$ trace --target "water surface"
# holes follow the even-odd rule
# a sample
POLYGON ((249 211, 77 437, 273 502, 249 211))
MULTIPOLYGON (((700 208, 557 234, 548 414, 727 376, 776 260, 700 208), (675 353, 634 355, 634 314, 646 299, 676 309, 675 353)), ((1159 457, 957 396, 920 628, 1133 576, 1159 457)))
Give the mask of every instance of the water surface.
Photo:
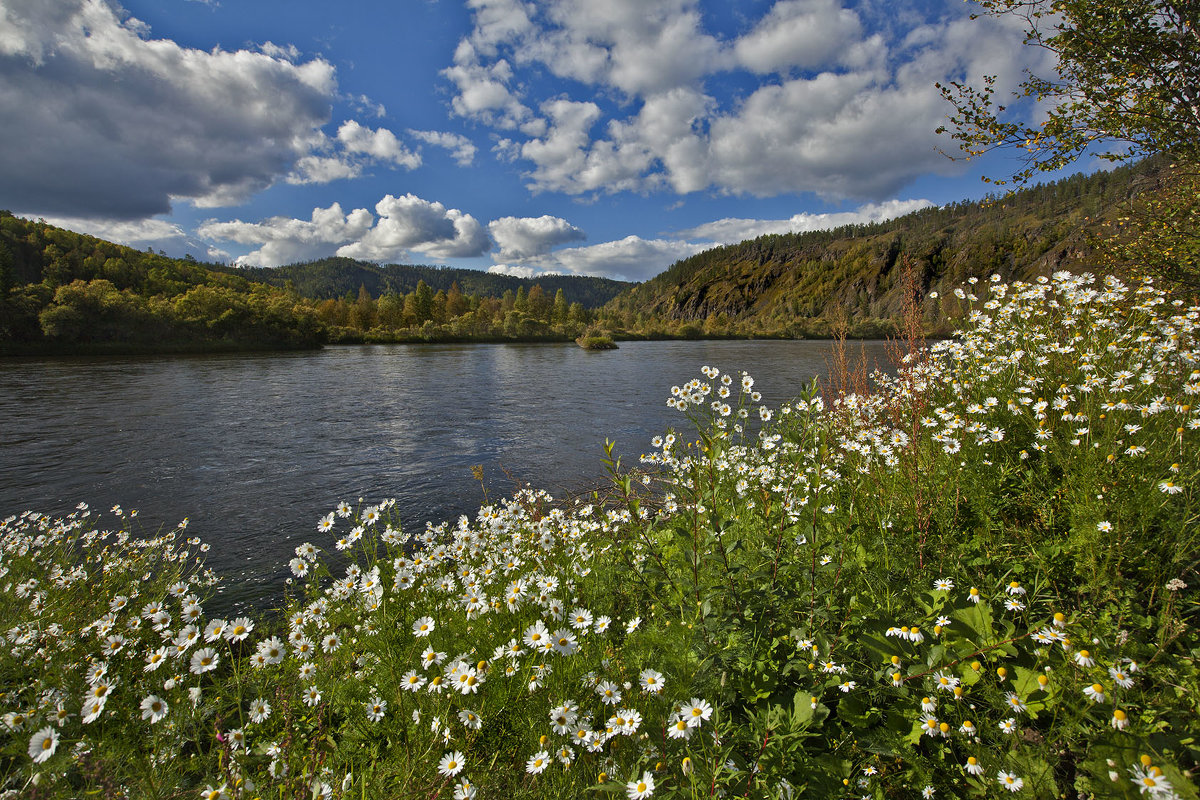
MULTIPOLYGON (((648 449, 649 438, 687 420, 664 404, 671 387, 698 376, 701 364, 752 374, 765 400, 775 404, 794 395, 803 383, 827 372, 829 342, 709 341, 701 342, 625 342, 616 351, 584 351, 571 344, 337 346, 304 353, 80 359, 13 359, 0 361, 0 517, 30 509, 64 515, 82 500, 103 511, 115 504, 139 511, 138 521, 149 530, 190 518, 189 531, 213 545, 207 562, 225 577, 237 603, 269 604, 287 575, 286 564, 297 544, 310 540, 331 550, 314 526, 338 501, 396 499, 403 524, 410 529, 478 510, 484 496, 469 467, 483 465, 489 492, 507 494, 513 487, 505 473, 559 495, 602 484, 602 442, 612 438, 629 461, 648 449)), ((865 344, 868 359, 886 361, 883 343, 865 344)))

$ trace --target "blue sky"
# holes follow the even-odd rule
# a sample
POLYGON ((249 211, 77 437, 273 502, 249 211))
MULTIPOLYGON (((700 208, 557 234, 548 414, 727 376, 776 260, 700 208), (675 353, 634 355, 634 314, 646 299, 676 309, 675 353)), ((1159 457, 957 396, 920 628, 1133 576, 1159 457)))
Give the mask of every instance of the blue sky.
POLYGON ((1024 70, 1049 71, 1012 22, 968 18, 975 7, 957 0, 354 0, 337 4, 323 0, 0 0, 0 208, 140 247, 209 259, 270 266, 338 254, 382 262, 444 264, 530 275, 550 271, 644 280, 698 250, 759 235, 888 218, 923 206, 979 197, 990 189, 979 176, 1003 177, 1017 169, 1013 154, 994 153, 967 164, 938 154, 955 143, 933 132, 950 110, 933 83, 998 73, 1001 86, 1014 87, 1024 70))

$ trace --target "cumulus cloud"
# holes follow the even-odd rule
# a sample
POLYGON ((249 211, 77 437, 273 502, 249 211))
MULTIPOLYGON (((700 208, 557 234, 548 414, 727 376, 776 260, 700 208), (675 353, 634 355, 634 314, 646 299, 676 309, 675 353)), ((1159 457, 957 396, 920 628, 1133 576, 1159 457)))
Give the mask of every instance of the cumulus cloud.
POLYGON ((500 264, 496 264, 491 266, 487 269, 487 273, 505 275, 527 279, 549 274, 560 274, 554 272, 544 271, 527 266, 500 264))
POLYGON ((332 255, 382 262, 408 260, 414 252, 437 259, 479 256, 490 249, 491 244, 483 227, 472 216, 434 201, 427 201, 408 193, 400 198, 388 194, 375 205, 375 215, 363 207, 345 214, 337 202, 326 208, 315 208, 309 220, 275 216, 259 222, 207 220, 198 229, 198 235, 209 239, 259 247, 237 259, 237 264, 273 266, 332 255))
POLYGON ((365 127, 352 119, 342 124, 337 133, 337 140, 346 153, 353 155, 365 155, 381 162, 389 162, 408 169, 413 169, 421 164, 420 156, 407 149, 390 130, 385 128, 373 129, 365 127))
POLYGON ((667 239, 646 239, 633 235, 621 239, 584 247, 562 249, 528 259, 527 264, 543 272, 597 276, 632 281, 643 281, 661 272, 676 261, 712 247, 710 243, 697 243, 667 239))
POLYGON ((869 29, 859 11, 834 0, 778 0, 747 21, 741 35, 722 39, 708 31, 697 0, 561 0, 539 3, 510 0, 473 0, 475 27, 459 44, 454 67, 443 73, 456 83, 455 112, 503 131, 495 152, 525 165, 529 189, 578 195, 668 189, 681 194, 703 191, 768 196, 811 191, 831 199, 883 200, 921 174, 956 170, 936 149, 947 144, 934 134, 949 110, 933 83, 967 75, 1000 74, 1002 84, 1012 86, 1039 55, 1022 46, 1019 27, 985 17, 973 21, 950 4, 925 20, 912 7, 869 29), (552 82, 549 95, 537 96, 545 72, 583 87, 576 97, 570 83, 552 82))
POLYGON ((416 130, 409 130, 408 133, 415 138, 428 144, 449 150, 459 166, 469 166, 473 161, 477 150, 475 146, 467 137, 457 134, 447 132, 416 130))
POLYGON ((564 219, 548 215, 520 218, 508 216, 494 220, 488 224, 488 229, 499 250, 498 257, 504 259, 523 259, 549 252, 555 246, 585 239, 585 233, 564 219))
POLYGON ((738 242, 769 234, 796 233, 835 228, 847 225, 880 222, 932 206, 930 201, 923 199, 891 200, 881 203, 863 205, 853 211, 815 214, 799 213, 788 219, 775 219, 724 218, 677 232, 679 236, 694 239, 701 239, 723 244, 738 242))
POLYGON ((320 127, 329 121, 336 86, 334 68, 322 58, 301 61, 294 50, 271 45, 256 51, 201 51, 150 36, 149 28, 103 0, 0 0, 0 139, 0 206, 47 214, 136 219, 168 212, 172 198, 185 198, 202 207, 241 201, 286 175, 321 142, 320 127))
POLYGON ((389 194, 376 204, 375 209, 379 217, 376 225, 355 242, 339 247, 337 255, 376 261, 402 260, 409 252, 418 252, 437 259, 480 256, 490 249, 490 242, 482 226, 475 218, 457 209, 448 209, 440 202, 424 200, 411 194, 395 197, 389 194))
POLYGON ((861 25, 858 15, 852 10, 843 8, 838 0, 781 0, 746 34, 738 38, 733 46, 738 63, 756 73, 787 71, 792 68, 816 68, 838 62, 841 56, 861 38, 861 25))
POLYGON ((328 256, 335 247, 345 242, 359 239, 371 229, 375 219, 368 210, 360 208, 344 214, 340 204, 335 202, 329 208, 314 208, 310 220, 303 220, 279 216, 256 222, 208 220, 200 225, 197 232, 201 237, 258 246, 255 250, 237 258, 234 262, 243 265, 274 266, 328 256))

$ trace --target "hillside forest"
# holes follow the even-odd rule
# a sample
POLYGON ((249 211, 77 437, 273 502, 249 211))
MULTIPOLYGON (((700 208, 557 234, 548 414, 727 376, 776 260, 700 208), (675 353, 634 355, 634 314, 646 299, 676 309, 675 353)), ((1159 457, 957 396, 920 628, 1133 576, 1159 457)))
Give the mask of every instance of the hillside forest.
MULTIPOLYGON (((892 335, 906 299, 904 273, 916 278, 915 290, 944 293, 970 278, 998 274, 1005 280, 1026 280, 1061 269, 1101 267, 1120 274, 1119 223, 1142 195, 1152 195, 1164 179, 1164 163, 1149 159, 1129 166, 1066 179, 1001 196, 925 209, 885 222, 803 233, 771 235, 700 252, 638 286, 594 277, 546 275, 532 280, 462 269, 368 263, 335 257, 277 268, 239 268, 137 250, 0 211, 0 353, 185 352, 316 347, 326 343, 470 341, 567 341, 598 332, 617 338, 827 337, 841 331, 852 337, 873 338, 892 335)), ((956 313, 952 303, 930 306, 923 321, 926 334, 944 333, 956 313)))

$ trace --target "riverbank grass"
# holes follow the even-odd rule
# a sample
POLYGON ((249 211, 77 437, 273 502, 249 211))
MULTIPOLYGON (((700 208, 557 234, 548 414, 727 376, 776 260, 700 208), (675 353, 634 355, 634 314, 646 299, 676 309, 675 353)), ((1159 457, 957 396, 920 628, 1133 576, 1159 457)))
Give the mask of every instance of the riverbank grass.
POLYGON ((198 561, 204 546, 183 527, 143 540, 132 512, 80 510, 63 520, 30 513, 3 521, 0 603, 8 646, 0 655, 0 790, 22 797, 770 797, 1106 797, 1195 798, 1199 724, 1196 438, 1200 434, 1197 308, 1146 283, 1061 274, 1032 284, 978 283, 959 290, 969 310, 957 337, 909 353, 896 377, 875 375, 871 391, 824 397, 815 385, 777 409, 762 404, 752 376, 708 366, 669 397, 682 425, 657 437, 632 470, 606 451, 615 494, 565 504, 529 489, 466 518, 413 532, 399 530, 389 502, 332 508, 289 565, 294 576, 275 618, 214 619, 202 609, 217 580, 198 561))

